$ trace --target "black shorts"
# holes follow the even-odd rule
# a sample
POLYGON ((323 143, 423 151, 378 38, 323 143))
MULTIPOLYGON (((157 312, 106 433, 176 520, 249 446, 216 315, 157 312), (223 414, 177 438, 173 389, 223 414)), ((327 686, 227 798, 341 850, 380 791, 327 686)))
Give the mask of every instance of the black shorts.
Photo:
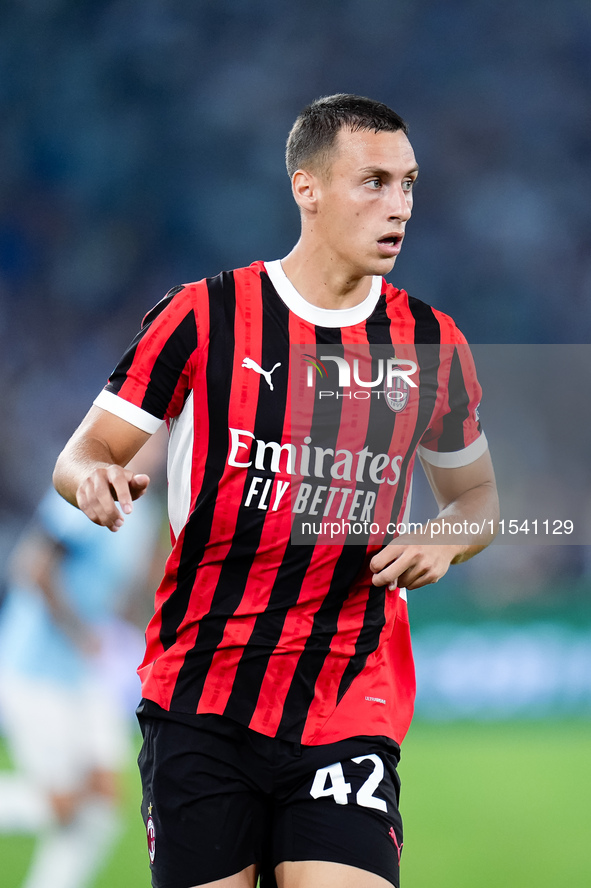
POLYGON ((261 888, 273 888, 275 866, 282 861, 319 860, 351 865, 378 874, 398 888, 402 825, 398 808, 399 780, 396 768, 399 758, 399 746, 383 737, 358 737, 322 746, 305 746, 262 735, 218 715, 200 715, 190 724, 138 713, 144 739, 139 761, 143 787, 142 812, 146 826, 153 888, 186 888, 228 877, 255 863, 261 870, 261 888))

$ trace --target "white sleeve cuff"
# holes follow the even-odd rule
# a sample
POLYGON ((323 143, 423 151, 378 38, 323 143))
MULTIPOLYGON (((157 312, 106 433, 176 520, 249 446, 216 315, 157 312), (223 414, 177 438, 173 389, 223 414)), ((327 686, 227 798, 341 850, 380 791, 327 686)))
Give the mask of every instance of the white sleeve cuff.
POLYGON ((100 408, 105 410, 128 422, 141 430, 151 434, 155 433, 164 422, 142 409, 111 392, 104 390, 95 398, 93 403, 100 408))
POLYGON ((420 457, 428 463, 434 466, 444 468, 453 468, 465 466, 473 462, 485 453, 488 448, 488 443, 484 433, 481 433, 479 437, 467 447, 460 451, 448 452, 439 452, 433 451, 421 445, 418 446, 418 453, 420 457))

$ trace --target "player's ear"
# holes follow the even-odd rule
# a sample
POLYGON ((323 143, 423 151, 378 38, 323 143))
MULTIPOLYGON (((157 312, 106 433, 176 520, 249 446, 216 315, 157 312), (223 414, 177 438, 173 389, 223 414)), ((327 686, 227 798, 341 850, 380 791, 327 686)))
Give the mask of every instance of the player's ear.
POLYGON ((316 208, 318 196, 319 182, 318 178, 308 171, 299 168, 292 176, 292 190, 294 198, 301 210, 310 213, 316 212, 316 208))

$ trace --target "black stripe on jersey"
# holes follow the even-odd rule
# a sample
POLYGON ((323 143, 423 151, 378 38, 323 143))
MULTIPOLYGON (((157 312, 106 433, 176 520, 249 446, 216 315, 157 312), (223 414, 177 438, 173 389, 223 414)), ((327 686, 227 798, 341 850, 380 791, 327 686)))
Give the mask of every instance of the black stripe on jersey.
MULTIPOLYGON (((224 714, 245 723, 250 721, 255 711, 260 690, 273 652, 279 642, 288 613, 297 603, 314 550, 314 544, 307 545, 293 544, 289 541, 274 582, 267 608, 257 617, 253 631, 241 658, 230 697, 224 714)), ((340 329, 316 328, 317 345, 337 345, 341 343, 340 329)), ((313 441, 318 441, 318 412, 316 406, 312 420, 310 434, 313 441)), ((339 416, 331 418, 330 427, 336 439, 339 427, 340 407, 339 416)))
POLYGON ((343 606, 356 577, 363 566, 366 553, 363 546, 345 546, 338 558, 328 592, 314 617, 313 626, 297 665, 285 702, 282 717, 278 731, 278 735, 294 741, 300 741, 314 694, 315 685, 330 650, 332 640, 337 633, 338 620, 343 606))
MULTIPOLYGON (((300 660, 286 700, 279 732, 282 736, 301 736, 309 707, 313 698, 315 684, 330 649, 330 643, 337 630, 338 618, 343 605, 343 589, 348 589, 364 563, 365 548, 346 545, 338 559, 329 593, 315 617, 312 631, 300 660)), ((397 517, 401 508, 409 466, 417 444, 429 423, 436 401, 439 360, 440 325, 430 306, 411 298, 410 305, 415 321, 415 341, 434 345, 418 351, 419 382, 421 397, 415 430, 401 467, 401 473, 391 517, 397 517)), ((339 700, 364 665, 370 653, 376 649, 385 620, 384 608, 385 592, 377 591, 369 596, 363 625, 356 644, 356 650, 342 677, 339 689, 339 700)), ((370 345, 383 343, 392 344, 389 320, 385 312, 385 299, 379 301, 375 313, 375 323, 366 323, 366 331, 370 345)), ((392 432, 395 419, 393 412, 379 415, 376 408, 383 405, 376 399, 370 410, 371 441, 392 432)))
MULTIPOLYGON (((338 619, 352 583, 363 564, 366 548, 358 546, 346 546, 341 552, 335 566, 328 591, 314 617, 312 628, 299 659, 286 697, 281 721, 278 730, 278 735, 294 741, 300 741, 314 695, 315 685, 330 649, 332 640, 337 632, 338 619)), ((310 433, 313 442, 335 449, 341 425, 342 402, 330 399, 329 404, 316 402, 310 433)), ((326 328, 317 326, 316 331, 316 345, 342 345, 340 328, 326 328)))
POLYGON ((147 313, 143 319, 141 327, 143 329, 149 326, 152 322, 170 302, 172 298, 184 289, 186 285, 181 285, 171 288, 165 296, 147 313))
POLYGON ((408 296, 408 301, 410 310, 415 320, 415 329, 414 342, 417 344, 439 344, 441 340, 441 332, 440 325, 431 307, 425 303, 413 297, 408 296))
MULTIPOLYGON (((385 589, 372 588, 366 606, 362 627, 355 646, 355 651, 342 676, 338 692, 338 703, 356 676, 362 671, 370 654, 377 649, 381 632, 385 622, 385 589)), ((397 414, 390 410, 382 399, 373 399, 370 403, 370 413, 366 441, 376 453, 389 452, 395 429, 397 414)), ((384 293, 380 298, 375 310, 366 323, 366 331, 370 351, 375 362, 376 357, 383 357, 382 345, 393 345, 391 336, 390 321, 386 309, 386 298, 384 293)), ((365 482, 365 486, 379 493, 379 485, 365 482)), ((405 478, 400 475, 399 488, 405 484, 405 478)), ((376 378, 375 367, 371 377, 376 378)))
POLYGON ((362 627, 355 646, 355 653, 351 658, 342 676, 338 691, 337 702, 341 700, 355 678, 363 669, 369 656, 377 649, 381 633, 385 623, 385 607, 386 587, 372 587, 370 590, 362 627))
POLYGON ((146 334, 152 322, 170 302, 174 296, 185 287, 181 285, 173 288, 167 293, 165 297, 156 304, 144 317, 140 329, 124 353, 116 368, 110 376, 106 390, 115 394, 119 392, 126 379, 129 370, 133 362, 137 348, 139 343, 146 334))
POLYGON ((451 365, 448 390, 450 412, 444 416, 442 423, 442 432, 437 443, 437 449, 441 452, 452 452, 464 449, 466 445, 463 432, 463 422, 469 417, 469 396, 467 391, 457 348, 454 348, 451 365))
POLYGON ((415 320, 415 332, 414 339, 419 370, 419 390, 420 394, 419 409, 413 436, 400 468, 400 477, 391 515, 391 521, 397 520, 401 508, 410 464, 420 439, 428 427, 435 406, 437 394, 437 378, 440 362, 439 345, 441 338, 441 330, 439 322, 431 307, 419 300, 409 296, 409 306, 415 320))
POLYGON ((156 417, 162 418, 166 415, 169 404, 175 392, 176 387, 190 357, 197 347, 197 329, 194 311, 191 309, 182 321, 174 330, 162 348, 154 364, 148 385, 141 405, 144 410, 156 417))
POLYGON ((210 417, 208 448, 205 473, 195 508, 185 528, 181 555, 177 575, 177 587, 163 605, 160 638, 163 647, 167 649, 175 643, 178 629, 185 616, 195 581, 197 568, 204 554, 212 523, 219 483, 226 464, 228 444, 228 418, 232 371, 232 363, 228 356, 234 355, 235 286, 232 273, 225 272, 207 281, 210 319, 210 344, 206 369, 206 380, 208 403, 216 405, 215 418, 210 417))
POLYGON ((290 608, 296 605, 314 550, 314 545, 305 546, 292 544, 290 540, 287 545, 273 585, 266 610, 258 615, 250 638, 244 650, 236 672, 234 684, 224 714, 245 724, 249 723, 255 711, 260 690, 268 667, 270 658, 278 643, 290 608))
MULTIPOLYGON (((343 674, 339 687, 337 702, 341 700, 355 678, 365 666, 368 656, 377 649, 381 632, 385 623, 385 588, 372 588, 367 603, 362 627, 357 640, 354 653, 343 674)), ((371 402, 367 438, 375 452, 388 452, 395 433, 396 421, 399 415, 386 408, 383 401, 376 399, 371 402)), ((382 294, 374 312, 366 323, 366 331, 370 350, 383 358, 383 353, 378 347, 385 344, 394 345, 394 351, 398 343, 392 341, 392 331, 386 308, 386 297, 382 294), (372 346, 378 346, 377 350, 372 350, 372 346)), ((391 518, 397 518, 406 484, 409 459, 402 466, 391 518)), ((429 315, 425 313, 422 335, 433 337, 437 334, 428 327, 429 315)), ((428 408, 419 411, 417 426, 422 428, 421 435, 424 430, 425 417, 428 413, 428 408)), ((415 299, 417 311, 420 317, 422 304, 415 299)), ((415 439, 419 436, 415 430, 415 439)))
MULTIPOLYGON (((239 606, 259 546, 267 510, 244 507, 244 501, 248 495, 254 477, 275 478, 270 469, 257 469, 253 463, 246 472, 242 506, 239 512, 231 546, 221 570, 209 613, 202 618, 195 646, 187 655, 180 671, 174 695, 174 706, 185 711, 196 711, 214 654, 222 639, 226 624, 239 606)), ((280 364, 273 374, 273 391, 261 376, 253 433, 257 440, 281 442, 285 415, 284 406, 287 401, 290 353, 288 332, 289 326, 288 309, 278 296, 265 273, 261 277, 262 316, 261 367, 271 370, 276 363, 280 364)), ((250 672, 245 696, 256 698, 250 672)), ((243 655, 247 660, 257 645, 251 643, 243 655)))
POLYGON ((370 344, 381 344, 392 345, 390 326, 391 322, 387 312, 387 301, 385 293, 381 294, 373 311, 365 323, 367 337, 370 344))
MULTIPOLYGON (((268 606, 265 611, 258 616, 250 639, 241 658, 231 696, 225 711, 226 715, 248 723, 254 714, 258 696, 272 653, 279 641, 289 610, 296 605, 314 550, 314 545, 293 545, 290 540, 287 546, 272 589, 268 606)), ((316 328, 318 344, 341 344, 340 330, 316 328)), ((318 442, 318 436, 315 432, 315 418, 313 415, 310 432, 312 439, 318 442)), ((339 423, 338 417, 330 423, 334 436, 338 433, 339 423)))
POLYGON ((412 437, 400 467, 400 476, 393 505, 391 516, 391 521, 397 521, 402 506, 404 493, 410 465, 421 438, 429 426, 436 405, 438 386, 438 375, 440 363, 440 347, 436 345, 417 345, 416 350, 417 362, 419 366, 419 407, 412 437))

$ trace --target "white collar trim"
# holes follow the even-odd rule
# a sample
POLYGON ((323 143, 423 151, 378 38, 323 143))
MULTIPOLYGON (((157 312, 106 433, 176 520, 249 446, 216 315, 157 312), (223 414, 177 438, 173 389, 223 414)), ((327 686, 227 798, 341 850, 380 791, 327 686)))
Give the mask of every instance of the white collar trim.
POLYGON ((327 309, 316 306, 305 300, 295 288, 283 270, 280 259, 264 263, 265 268, 276 291, 289 310, 304 320, 317 326, 333 328, 353 326, 366 320, 374 310, 381 293, 382 285, 382 276, 373 276, 369 294, 360 304, 344 309, 327 309))

